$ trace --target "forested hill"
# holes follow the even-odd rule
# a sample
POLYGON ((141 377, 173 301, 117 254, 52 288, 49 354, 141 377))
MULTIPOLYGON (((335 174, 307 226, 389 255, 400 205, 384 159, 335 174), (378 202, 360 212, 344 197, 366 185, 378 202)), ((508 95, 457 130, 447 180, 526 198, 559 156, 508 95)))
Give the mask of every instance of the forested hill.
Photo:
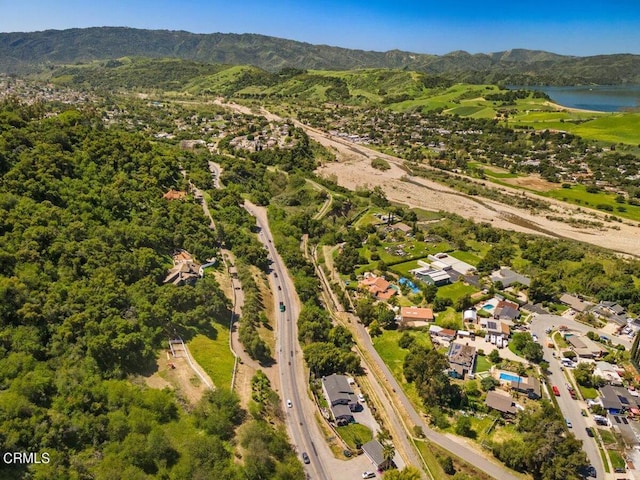
POLYGON ((488 54, 471 54, 459 51, 440 56, 399 51, 378 52, 348 49, 324 45, 316 45, 257 34, 195 34, 183 31, 145 30, 122 27, 98 27, 85 29, 53 30, 25 33, 0 33, 0 72, 22 72, 53 65, 118 58, 126 56, 161 57, 174 57, 208 63, 221 63, 239 65, 251 65, 273 72, 289 67, 307 69, 330 69, 343 70, 366 67, 397 68, 450 76, 458 81, 474 83, 551 84, 601 84, 640 83, 640 56, 624 54, 579 57, 563 56, 547 52, 518 49, 488 54))

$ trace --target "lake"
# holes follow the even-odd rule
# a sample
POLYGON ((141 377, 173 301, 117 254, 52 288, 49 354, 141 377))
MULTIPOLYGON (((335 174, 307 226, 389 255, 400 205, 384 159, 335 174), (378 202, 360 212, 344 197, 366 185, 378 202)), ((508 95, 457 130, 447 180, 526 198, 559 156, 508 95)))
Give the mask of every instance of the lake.
POLYGON ((509 86, 508 89, 522 89, 540 91, 545 92, 554 102, 566 107, 605 112, 612 112, 621 111, 627 109, 634 109, 640 107, 640 85, 615 85, 612 86, 509 86))

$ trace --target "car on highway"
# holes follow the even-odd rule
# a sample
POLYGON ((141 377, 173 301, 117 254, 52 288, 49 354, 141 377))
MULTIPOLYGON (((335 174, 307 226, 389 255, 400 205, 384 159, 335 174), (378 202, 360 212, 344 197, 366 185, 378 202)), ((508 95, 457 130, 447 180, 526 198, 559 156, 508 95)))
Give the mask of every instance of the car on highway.
POLYGON ((277 286, 278 291, 281 291, 282 289, 280 285, 277 286))
POLYGON ((365 479, 373 478, 377 475, 373 472, 369 471, 366 471, 362 473, 362 478, 365 479))
POLYGON ((310 464, 310 459, 307 453, 305 452, 303 452, 302 455, 303 462, 306 464, 310 464))
POLYGON ((572 428, 572 424, 570 420, 567 418, 566 417, 565 421, 568 428, 572 428))
POLYGON ((585 430, 588 436, 590 437, 594 437, 594 433, 592 429, 593 428, 587 427, 586 426, 585 430))
POLYGON ((292 402, 289 398, 286 402, 288 408, 292 408, 292 402))
POLYGON ((285 312, 286 308, 284 303, 281 300, 279 303, 279 311, 281 312, 285 312))

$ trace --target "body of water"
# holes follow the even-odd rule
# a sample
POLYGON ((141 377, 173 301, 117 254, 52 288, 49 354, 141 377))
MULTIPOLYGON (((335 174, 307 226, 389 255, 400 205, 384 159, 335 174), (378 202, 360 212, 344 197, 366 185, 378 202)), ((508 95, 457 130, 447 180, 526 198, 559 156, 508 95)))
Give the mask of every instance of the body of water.
POLYGON ((615 112, 627 109, 635 109, 640 108, 640 85, 615 85, 611 86, 509 86, 508 89, 521 89, 541 91, 547 94, 554 102, 566 107, 605 112, 615 112))

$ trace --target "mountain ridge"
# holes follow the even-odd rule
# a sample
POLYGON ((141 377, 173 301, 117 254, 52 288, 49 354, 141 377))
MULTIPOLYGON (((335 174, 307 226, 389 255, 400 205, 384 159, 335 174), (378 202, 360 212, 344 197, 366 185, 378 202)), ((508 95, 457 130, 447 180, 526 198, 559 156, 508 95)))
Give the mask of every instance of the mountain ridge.
POLYGON ((17 73, 58 65, 134 56, 155 58, 172 57, 206 63, 219 63, 241 65, 251 65, 273 72, 286 68, 342 70, 360 68, 389 68, 413 70, 430 74, 458 76, 461 81, 531 84, 538 83, 573 84, 582 83, 640 83, 640 56, 629 54, 598 55, 585 57, 562 55, 545 51, 516 48, 499 52, 471 54, 465 51, 456 51, 441 55, 403 51, 397 49, 385 51, 350 49, 338 46, 320 45, 257 34, 215 33, 207 34, 193 33, 182 30, 152 30, 123 27, 92 27, 32 32, 0 33, 0 72, 17 73))

